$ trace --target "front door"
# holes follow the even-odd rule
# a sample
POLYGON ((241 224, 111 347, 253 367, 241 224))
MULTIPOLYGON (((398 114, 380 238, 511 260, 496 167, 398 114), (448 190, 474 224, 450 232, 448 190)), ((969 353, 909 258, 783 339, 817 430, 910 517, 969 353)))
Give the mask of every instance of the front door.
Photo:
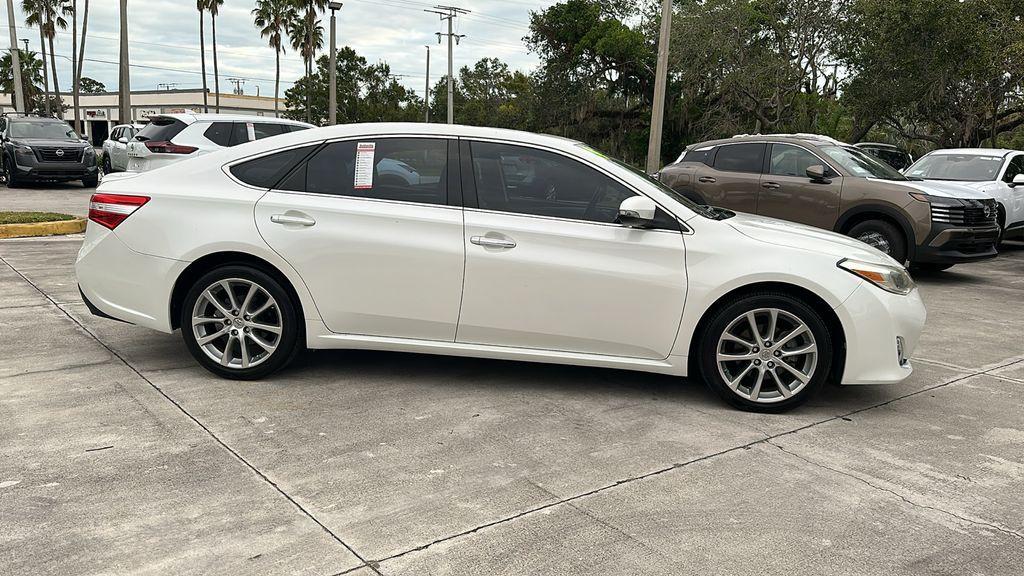
POLYGON ((757 205, 757 214, 792 221, 831 230, 838 218, 843 178, 829 168, 828 164, 809 151, 799 146, 775 143, 770 145, 768 170, 762 175, 757 205), (812 181, 806 174, 807 167, 821 165, 829 177, 826 181, 812 181))
POLYGON ((454 342, 461 297, 465 259, 463 240, 463 212, 461 207, 449 205, 447 176, 448 141, 443 139, 411 138, 373 138, 328 143, 258 202, 255 213, 256 225, 268 244, 297 270, 313 297, 327 328, 339 333, 454 342))
MULTIPOLYGON (((631 229, 615 222, 620 201, 635 194, 617 181, 576 160, 548 151, 504 144, 472 142, 472 179, 466 188, 475 188, 476 208, 467 208, 465 237, 466 259, 465 284, 457 342, 652 359, 667 358, 678 331, 686 290, 684 239, 674 220, 666 216, 666 229, 631 229)), ((467 191, 467 202, 472 205, 473 191, 467 191)))

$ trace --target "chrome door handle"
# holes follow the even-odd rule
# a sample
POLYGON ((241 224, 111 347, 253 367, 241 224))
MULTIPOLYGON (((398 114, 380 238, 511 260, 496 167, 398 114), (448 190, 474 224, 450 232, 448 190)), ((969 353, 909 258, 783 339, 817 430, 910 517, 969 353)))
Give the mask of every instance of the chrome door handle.
POLYGON ((516 243, 511 240, 480 236, 473 236, 469 239, 471 243, 477 245, 487 247, 509 249, 516 247, 516 243))
POLYGON ((275 214, 270 217, 271 222, 279 224, 286 224, 305 226, 311 226, 315 225, 316 221, 309 217, 284 214, 275 214))
POLYGON ((781 188, 781 184, 774 182, 764 182, 763 184, 762 182, 762 187, 768 189, 777 189, 781 188))
POLYGON ((705 183, 715 183, 717 179, 713 177, 709 177, 705 176, 706 177, 702 177, 698 178, 698 182, 705 183))

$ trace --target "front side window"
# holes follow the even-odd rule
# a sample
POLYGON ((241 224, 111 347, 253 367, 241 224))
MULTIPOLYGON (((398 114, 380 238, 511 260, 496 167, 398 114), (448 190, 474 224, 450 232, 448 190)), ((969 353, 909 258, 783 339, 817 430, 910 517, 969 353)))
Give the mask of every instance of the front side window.
POLYGON ((1024 173, 1024 155, 1017 155, 1011 159, 1007 166, 1007 168, 1003 178, 1004 182, 1008 183, 1012 183, 1015 177, 1020 174, 1024 173))
POLYGON ((923 157, 907 170, 907 175, 911 177, 932 180, 964 181, 973 182, 992 181, 996 180, 1003 161, 1002 157, 994 155, 964 154, 930 154, 923 157))
POLYGON ((488 210, 607 223, 615 223, 621 201, 635 194, 617 182, 578 161, 550 152, 532 148, 483 142, 472 142, 471 147, 474 173, 479 207, 488 210))
POLYGON ((720 146, 717 151, 714 161, 714 169, 721 171, 753 173, 761 173, 766 144, 760 143, 744 143, 742 144, 732 144, 720 146))
POLYGON ((447 163, 447 141, 443 139, 409 138, 385 138, 330 143, 308 160, 303 168, 296 170, 282 185, 283 189, 344 196, 445 205, 447 201, 446 167, 447 163))
POLYGON ((112 140, 116 141, 120 139, 122 134, 123 134, 123 128, 115 128, 110 137, 112 140))
POLYGON ((785 144, 772 144, 769 171, 771 175, 805 177, 807 168, 817 165, 822 166, 828 172, 828 166, 816 156, 802 147, 785 144))

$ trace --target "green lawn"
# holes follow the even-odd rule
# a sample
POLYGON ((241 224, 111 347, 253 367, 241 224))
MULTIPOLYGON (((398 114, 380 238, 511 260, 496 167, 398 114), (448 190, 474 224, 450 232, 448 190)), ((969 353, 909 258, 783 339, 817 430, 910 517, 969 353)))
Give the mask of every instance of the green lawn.
POLYGON ((44 222, 73 220, 77 218, 71 215, 47 212, 20 212, 0 211, 0 225, 7 224, 33 223, 44 222))

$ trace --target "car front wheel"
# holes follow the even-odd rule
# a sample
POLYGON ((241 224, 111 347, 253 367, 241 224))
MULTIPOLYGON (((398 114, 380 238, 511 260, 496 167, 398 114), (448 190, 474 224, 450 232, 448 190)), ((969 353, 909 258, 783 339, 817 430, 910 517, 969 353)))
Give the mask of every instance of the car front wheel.
POLYGON ((858 224, 849 230, 848 235, 885 253, 901 264, 906 263, 908 252, 907 243, 903 234, 895 225, 883 220, 869 220, 858 224))
POLYGON ((764 292, 742 297, 724 306, 710 320, 701 343, 700 366, 705 381, 716 393, 733 406, 745 410, 761 412, 781 412, 795 407, 808 400, 829 377, 833 352, 830 334, 824 322, 815 310, 799 299, 784 293, 764 292))
POLYGON ((189 351, 204 368, 222 377, 249 380, 262 378, 286 366, 294 357, 299 349, 300 319, 291 297, 276 279, 260 270, 243 265, 233 265, 219 268, 204 275, 196 281, 184 299, 181 311, 181 331, 189 351))

